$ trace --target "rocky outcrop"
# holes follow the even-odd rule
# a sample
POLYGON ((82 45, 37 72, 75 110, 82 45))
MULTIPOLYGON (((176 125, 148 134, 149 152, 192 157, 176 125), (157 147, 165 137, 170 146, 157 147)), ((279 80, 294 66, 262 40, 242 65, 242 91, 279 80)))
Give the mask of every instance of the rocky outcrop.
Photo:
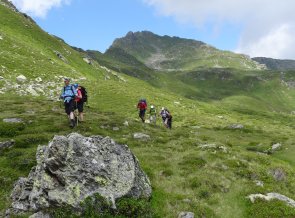
POLYGON ((27 178, 20 178, 15 185, 11 196, 13 201, 11 208, 11 213, 20 213, 28 211, 35 212, 43 211, 49 208, 54 208, 62 206, 70 206, 79 210, 80 204, 85 198, 98 193, 112 203, 115 208, 115 201, 121 197, 148 198, 151 196, 151 186, 148 178, 140 168, 137 158, 131 152, 127 145, 121 145, 114 142, 111 138, 98 136, 88 137, 84 137, 76 133, 66 136, 55 136, 48 146, 39 146, 36 154, 37 166, 33 168, 27 178))
POLYGON ((92 60, 90 58, 86 57, 83 58, 83 59, 87 64, 92 65, 92 60))
POLYGON ((295 202, 294 200, 283 195, 278 193, 267 193, 266 195, 260 194, 252 194, 248 196, 248 197, 253 204, 257 198, 262 199, 268 201, 275 199, 282 201, 293 207, 295 207, 295 202))

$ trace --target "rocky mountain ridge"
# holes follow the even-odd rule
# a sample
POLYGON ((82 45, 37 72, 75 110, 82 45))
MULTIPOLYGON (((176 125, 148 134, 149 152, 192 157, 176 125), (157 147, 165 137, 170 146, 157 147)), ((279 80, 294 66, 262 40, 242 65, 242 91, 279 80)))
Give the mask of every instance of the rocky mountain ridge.
POLYGON ((255 57, 251 59, 261 64, 266 66, 268 70, 283 70, 281 71, 290 70, 294 70, 295 68, 295 60, 285 59, 277 59, 262 57, 255 57))
POLYGON ((126 36, 115 40, 109 49, 104 53, 107 55, 111 55, 115 57, 116 55, 113 51, 114 48, 118 48, 123 50, 130 55, 136 58, 150 68, 155 70, 172 71, 194 70, 200 67, 208 67, 223 68, 234 67, 242 69, 253 69, 251 70, 265 69, 265 67, 252 60, 249 56, 237 54, 231 52, 219 50, 203 42, 190 39, 185 39, 178 37, 160 36, 148 31, 144 31, 140 32, 128 32, 126 36))

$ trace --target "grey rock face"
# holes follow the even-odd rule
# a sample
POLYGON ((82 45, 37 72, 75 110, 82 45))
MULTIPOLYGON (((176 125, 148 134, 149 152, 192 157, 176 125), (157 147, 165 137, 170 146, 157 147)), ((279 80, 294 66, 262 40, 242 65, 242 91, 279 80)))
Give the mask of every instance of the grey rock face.
POLYGON ((26 211, 31 211, 35 212, 43 210, 50 207, 58 207, 64 205, 68 205, 78 209, 80 208, 80 202, 89 196, 98 193, 113 203, 115 208, 115 200, 122 197, 147 198, 151 197, 151 188, 149 179, 140 168, 137 158, 132 154, 127 145, 120 145, 114 142, 111 138, 98 136, 88 137, 84 137, 76 133, 66 136, 55 136, 48 146, 39 146, 36 154, 37 166, 33 168, 27 178, 20 178, 15 185, 11 196, 13 201, 12 208, 13 213, 20 213, 26 211))

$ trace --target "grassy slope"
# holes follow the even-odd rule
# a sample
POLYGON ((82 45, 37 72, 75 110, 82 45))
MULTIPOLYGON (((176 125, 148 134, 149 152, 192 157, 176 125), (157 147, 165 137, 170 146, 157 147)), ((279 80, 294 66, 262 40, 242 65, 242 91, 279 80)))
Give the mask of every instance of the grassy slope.
MULTIPOLYGON (((173 78, 164 80, 166 75, 159 75, 159 84, 167 82, 169 87, 163 90, 151 86, 147 83, 131 77, 123 76, 128 82, 123 82, 115 76, 105 81, 103 70, 85 64, 79 54, 66 45, 45 33, 33 25, 29 29, 25 26, 27 21, 22 17, 13 13, 0 6, 1 23, 0 32, 4 39, 0 50, 6 54, 0 56, 1 64, 6 66, 12 79, 21 72, 30 78, 35 78, 43 72, 42 78, 47 81, 54 75, 75 70, 79 76, 86 76, 90 97, 89 108, 86 108, 86 122, 74 130, 84 135, 109 135, 119 142, 128 144, 139 159, 141 165, 150 177, 153 187, 152 205, 158 217, 175 217, 181 211, 194 211, 197 217, 290 217, 295 215, 295 210, 274 200, 270 203, 262 201, 253 205, 245 198, 248 194, 257 193, 278 192, 294 199, 294 162, 291 157, 294 151, 294 117, 290 115, 292 91, 282 89, 278 92, 267 92, 274 84, 268 83, 264 88, 259 86, 250 97, 242 93, 238 96, 228 96, 221 101, 204 103, 187 99, 183 97, 189 90, 193 95, 196 89, 201 93, 203 88, 178 81, 176 86, 178 94, 170 92, 173 78), (136 100, 142 96, 146 97, 150 103, 154 103, 158 109, 163 105, 167 106, 172 112, 174 116, 173 128, 170 132, 159 124, 155 127, 139 122, 135 108, 136 100), (266 149, 276 142, 283 143, 283 149, 272 155, 267 155, 255 152, 266 149), (134 140, 132 136, 133 132, 142 132, 151 135, 152 139, 145 143, 134 140), (283 169, 287 177, 278 183, 269 172, 278 168, 283 169), (63 51, 70 64, 60 61, 51 50, 63 51), (277 109, 282 108, 281 113, 269 109, 268 104, 260 101, 268 97, 277 109), (226 127, 233 123, 242 123, 246 127, 242 130, 231 130, 226 127), (221 149, 200 149, 199 145, 215 143, 221 149), (255 186, 255 179, 264 181, 264 187, 255 186), (46 63, 49 56, 57 64, 46 63), (39 57, 39 62, 31 65, 31 61, 39 57), (125 120, 129 121, 129 127, 122 125, 125 120), (225 146, 228 150, 224 153, 220 146, 225 146), (15 25, 15 29, 8 25, 9 21, 15 25), (119 127, 120 131, 113 131, 112 127, 119 127), (16 44, 20 49, 12 49, 16 44), (65 47, 71 54, 64 51, 65 47), (40 57, 41 51, 45 56, 40 57)), ((19 97, 10 92, 0 97, 0 104, 4 106, 0 115, 0 142, 13 138, 16 142, 15 146, 0 153, 0 211, 10 205, 9 195, 14 183, 19 176, 27 176, 31 167, 35 165, 35 152, 38 144, 46 144, 56 134, 64 135, 70 133, 64 113, 58 102, 49 101, 44 98, 19 97), (24 124, 10 125, 3 123, 2 118, 17 117, 24 119, 24 124)), ((5 78, 9 75, 2 73, 5 78)), ((68 76, 73 76, 70 72, 68 76)), ((275 87, 279 87, 277 82, 275 87)))

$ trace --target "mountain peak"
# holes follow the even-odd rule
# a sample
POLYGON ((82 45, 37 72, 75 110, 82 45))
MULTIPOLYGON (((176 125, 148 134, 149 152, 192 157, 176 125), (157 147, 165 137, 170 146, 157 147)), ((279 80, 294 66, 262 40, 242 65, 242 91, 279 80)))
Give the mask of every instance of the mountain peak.
POLYGON ((173 37, 167 35, 161 36, 155 34, 149 31, 143 31, 135 32, 129 31, 125 37, 116 39, 110 48, 106 52, 106 54, 111 54, 113 57, 117 55, 114 54, 115 48, 119 49, 134 57, 139 61, 143 63, 148 67, 157 70, 181 70, 179 71, 188 70, 194 70, 201 67, 226 68, 231 67, 245 69, 260 69, 260 65, 249 58, 247 58, 243 55, 237 54, 231 52, 219 50, 203 42, 192 39, 187 39, 173 36, 173 37))

